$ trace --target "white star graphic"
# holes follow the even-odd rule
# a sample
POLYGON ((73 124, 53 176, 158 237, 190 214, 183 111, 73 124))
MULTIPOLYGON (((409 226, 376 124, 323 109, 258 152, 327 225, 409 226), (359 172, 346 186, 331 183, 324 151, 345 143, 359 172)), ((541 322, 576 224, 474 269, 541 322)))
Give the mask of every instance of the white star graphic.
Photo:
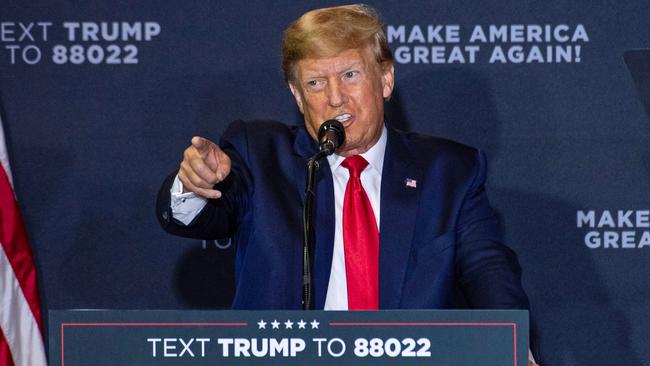
POLYGON ((285 327, 285 329, 293 329, 292 327, 294 323, 289 320, 288 319, 285 323, 284 321, 285 327))
POLYGON ((261 320, 257 323, 259 327, 258 329, 266 329, 266 324, 267 324, 263 319, 261 320))
POLYGON ((310 329, 318 329, 320 323, 318 322, 314 319, 311 323, 310 322, 312 328, 310 329))
POLYGON ((271 321, 272 329, 279 329, 280 322, 277 321, 277 320, 274 320, 272 323, 271 321))
POLYGON ((305 329, 305 327, 307 323, 305 322, 301 319, 297 324, 299 329, 305 329))

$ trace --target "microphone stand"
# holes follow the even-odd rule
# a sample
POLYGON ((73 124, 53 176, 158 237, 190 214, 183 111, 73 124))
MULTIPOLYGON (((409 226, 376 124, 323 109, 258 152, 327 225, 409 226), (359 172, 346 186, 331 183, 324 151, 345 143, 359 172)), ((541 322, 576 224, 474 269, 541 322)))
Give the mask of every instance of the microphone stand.
POLYGON ((313 222, 313 204, 315 197, 314 188, 315 174, 319 166, 318 160, 330 154, 334 149, 330 150, 326 148, 320 151, 307 161, 307 176, 305 192, 305 203, 303 207, 303 285, 302 304, 303 310, 311 310, 313 306, 312 290, 311 255, 314 251, 315 241, 313 222))
POLYGON ((345 138, 345 131, 343 125, 337 119, 332 119, 324 122, 320 127, 318 133, 318 139, 320 147, 318 152, 307 161, 307 176, 305 192, 305 202, 303 208, 303 277, 302 282, 303 286, 302 303, 303 310, 309 310, 313 308, 313 292, 312 288, 313 280, 311 270, 314 255, 315 241, 315 237, 313 211, 313 205, 315 197, 314 187, 315 175, 316 171, 319 167, 318 161, 324 157, 334 153, 337 147, 343 145, 345 138))

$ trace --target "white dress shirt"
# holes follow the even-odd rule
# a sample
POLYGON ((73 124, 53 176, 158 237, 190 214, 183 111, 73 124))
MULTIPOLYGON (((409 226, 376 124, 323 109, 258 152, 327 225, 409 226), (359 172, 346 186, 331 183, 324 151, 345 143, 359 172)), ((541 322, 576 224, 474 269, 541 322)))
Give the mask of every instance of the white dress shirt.
MULTIPOLYGON (((326 310, 348 310, 347 288, 343 236, 343 225, 342 220, 345 191, 349 177, 349 170, 341 165, 345 158, 335 154, 327 157, 332 173, 334 185, 335 217, 335 227, 333 256, 328 288, 324 308, 326 310)), ((380 140, 365 153, 361 154, 369 164, 362 172, 360 178, 363 187, 368 197, 373 210, 378 228, 380 224, 380 203, 382 168, 384 159, 387 136, 386 128, 384 126, 380 140)))
POLYGON ((192 221, 200 212, 207 203, 207 199, 203 197, 199 196, 192 192, 183 193, 183 186, 177 175, 170 190, 171 196, 171 200, 170 204, 172 211, 172 217, 185 225, 189 225, 192 221))

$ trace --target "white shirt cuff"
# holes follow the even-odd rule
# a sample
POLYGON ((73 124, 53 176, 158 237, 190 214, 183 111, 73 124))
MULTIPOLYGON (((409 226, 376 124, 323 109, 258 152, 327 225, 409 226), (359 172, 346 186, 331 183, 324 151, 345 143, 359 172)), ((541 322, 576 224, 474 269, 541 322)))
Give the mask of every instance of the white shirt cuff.
POLYGON ((183 186, 177 174, 170 190, 171 198, 170 205, 171 203, 172 217, 188 226, 207 204, 207 199, 203 197, 199 196, 192 192, 183 193, 183 186))

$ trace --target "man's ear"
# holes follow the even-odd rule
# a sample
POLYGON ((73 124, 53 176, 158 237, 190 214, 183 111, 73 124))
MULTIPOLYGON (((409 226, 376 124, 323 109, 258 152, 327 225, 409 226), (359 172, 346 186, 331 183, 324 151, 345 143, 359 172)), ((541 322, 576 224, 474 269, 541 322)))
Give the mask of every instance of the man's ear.
POLYGON ((300 112, 304 114, 303 107, 302 94, 300 88, 296 86, 293 82, 289 82, 288 84, 291 91, 294 97, 300 112))
POLYGON ((382 88, 383 96, 385 100, 389 100, 392 94, 394 87, 394 66, 392 62, 385 62, 381 65, 382 73, 382 88))

